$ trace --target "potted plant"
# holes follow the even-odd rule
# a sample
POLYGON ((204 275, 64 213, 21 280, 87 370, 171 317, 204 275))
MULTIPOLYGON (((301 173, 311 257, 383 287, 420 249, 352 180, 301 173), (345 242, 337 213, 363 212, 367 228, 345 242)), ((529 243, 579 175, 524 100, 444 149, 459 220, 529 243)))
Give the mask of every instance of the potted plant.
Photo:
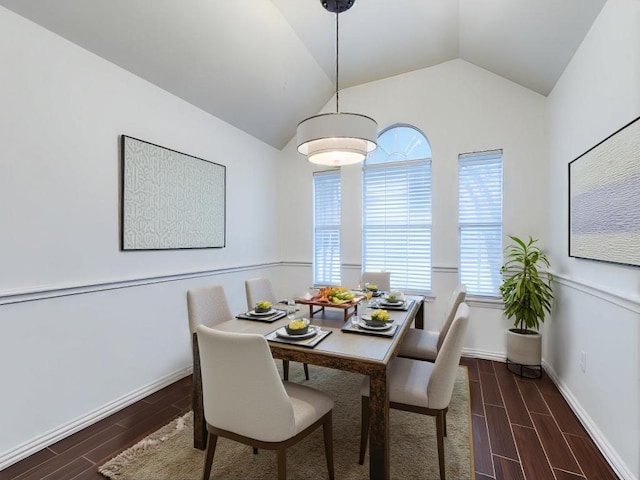
POLYGON ((542 266, 547 268, 551 265, 546 255, 536 244, 537 240, 529 236, 527 243, 516 236, 509 236, 514 243, 505 247, 505 262, 501 269, 502 274, 507 275, 499 289, 503 300, 505 317, 514 319, 514 328, 509 329, 507 333, 507 364, 513 363, 520 365, 520 374, 523 375, 523 367, 530 367, 528 371, 534 371, 541 375, 541 336, 538 331, 540 323, 544 322, 546 314, 550 312, 553 297, 551 285, 552 276, 549 272, 539 273, 542 266))

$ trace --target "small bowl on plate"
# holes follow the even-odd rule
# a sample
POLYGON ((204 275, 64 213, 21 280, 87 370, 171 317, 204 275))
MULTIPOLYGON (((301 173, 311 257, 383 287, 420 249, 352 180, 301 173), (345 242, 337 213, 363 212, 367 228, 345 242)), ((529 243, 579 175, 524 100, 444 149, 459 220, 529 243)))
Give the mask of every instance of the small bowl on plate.
POLYGON ((255 313, 265 313, 271 311, 272 307, 272 303, 265 300, 261 301, 257 302, 254 308, 255 313))
POLYGON ((388 321, 384 321, 376 320, 369 318, 362 318, 362 319, 367 326, 372 327, 376 327, 376 328, 385 326, 389 323, 388 321))
POLYGON ((300 319, 296 319, 289 322, 285 327, 286 333, 293 336, 298 335, 304 335, 308 333, 309 329, 309 323, 310 323, 309 319, 302 318, 300 319))
POLYGON ((361 318, 367 326, 374 327, 383 327, 387 325, 393 321, 389 316, 388 312, 384 310, 376 310, 370 315, 362 315, 361 318))

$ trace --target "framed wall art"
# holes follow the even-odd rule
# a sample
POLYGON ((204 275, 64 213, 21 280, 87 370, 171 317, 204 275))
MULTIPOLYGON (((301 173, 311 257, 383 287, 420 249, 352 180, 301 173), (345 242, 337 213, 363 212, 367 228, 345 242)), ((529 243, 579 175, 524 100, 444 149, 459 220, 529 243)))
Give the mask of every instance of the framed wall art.
POLYGON ((147 250, 220 248, 225 246, 226 170, 225 166, 134 138, 121 135, 121 250, 147 250))
POLYGON ((569 256, 574 257, 636 266, 640 266, 640 116, 623 127, 592 148, 569 163, 569 256))

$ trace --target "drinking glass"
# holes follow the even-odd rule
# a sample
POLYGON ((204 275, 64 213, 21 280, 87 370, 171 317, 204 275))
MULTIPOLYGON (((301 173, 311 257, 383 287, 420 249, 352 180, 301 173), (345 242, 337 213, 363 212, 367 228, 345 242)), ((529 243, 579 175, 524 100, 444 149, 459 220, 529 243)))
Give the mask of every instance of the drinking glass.
POLYGON ((288 299, 287 302, 287 318, 291 321, 295 319, 296 315, 296 304, 294 300, 292 299, 288 299))

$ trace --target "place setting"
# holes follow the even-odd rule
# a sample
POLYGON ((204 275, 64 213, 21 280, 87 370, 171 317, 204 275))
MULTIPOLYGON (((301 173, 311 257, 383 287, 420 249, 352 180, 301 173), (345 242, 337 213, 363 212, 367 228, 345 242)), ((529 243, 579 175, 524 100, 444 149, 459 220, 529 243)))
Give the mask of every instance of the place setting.
POLYGON ((372 308, 378 308, 382 307, 386 309, 393 310, 399 310, 406 311, 412 306, 413 300, 407 301, 405 298, 403 293, 398 291, 392 291, 388 294, 384 295, 370 304, 369 306, 372 308))
POLYGON ((295 312, 289 316, 289 322, 285 325, 265 335, 266 340, 277 342, 293 344, 306 347, 313 348, 332 332, 329 330, 324 330, 319 326, 311 325, 309 318, 295 318, 295 312))
POLYGON ((287 310, 275 308, 270 302, 262 300, 256 303, 253 309, 236 315, 236 318, 240 319, 258 321, 270 323, 279 320, 287 315, 287 310))
POLYGON ((369 315, 364 314, 359 316, 355 316, 348 321, 341 329, 343 332, 352 333, 360 333, 364 334, 391 337, 395 334, 397 327, 397 323, 391 318, 386 310, 378 309, 373 312, 369 315))

